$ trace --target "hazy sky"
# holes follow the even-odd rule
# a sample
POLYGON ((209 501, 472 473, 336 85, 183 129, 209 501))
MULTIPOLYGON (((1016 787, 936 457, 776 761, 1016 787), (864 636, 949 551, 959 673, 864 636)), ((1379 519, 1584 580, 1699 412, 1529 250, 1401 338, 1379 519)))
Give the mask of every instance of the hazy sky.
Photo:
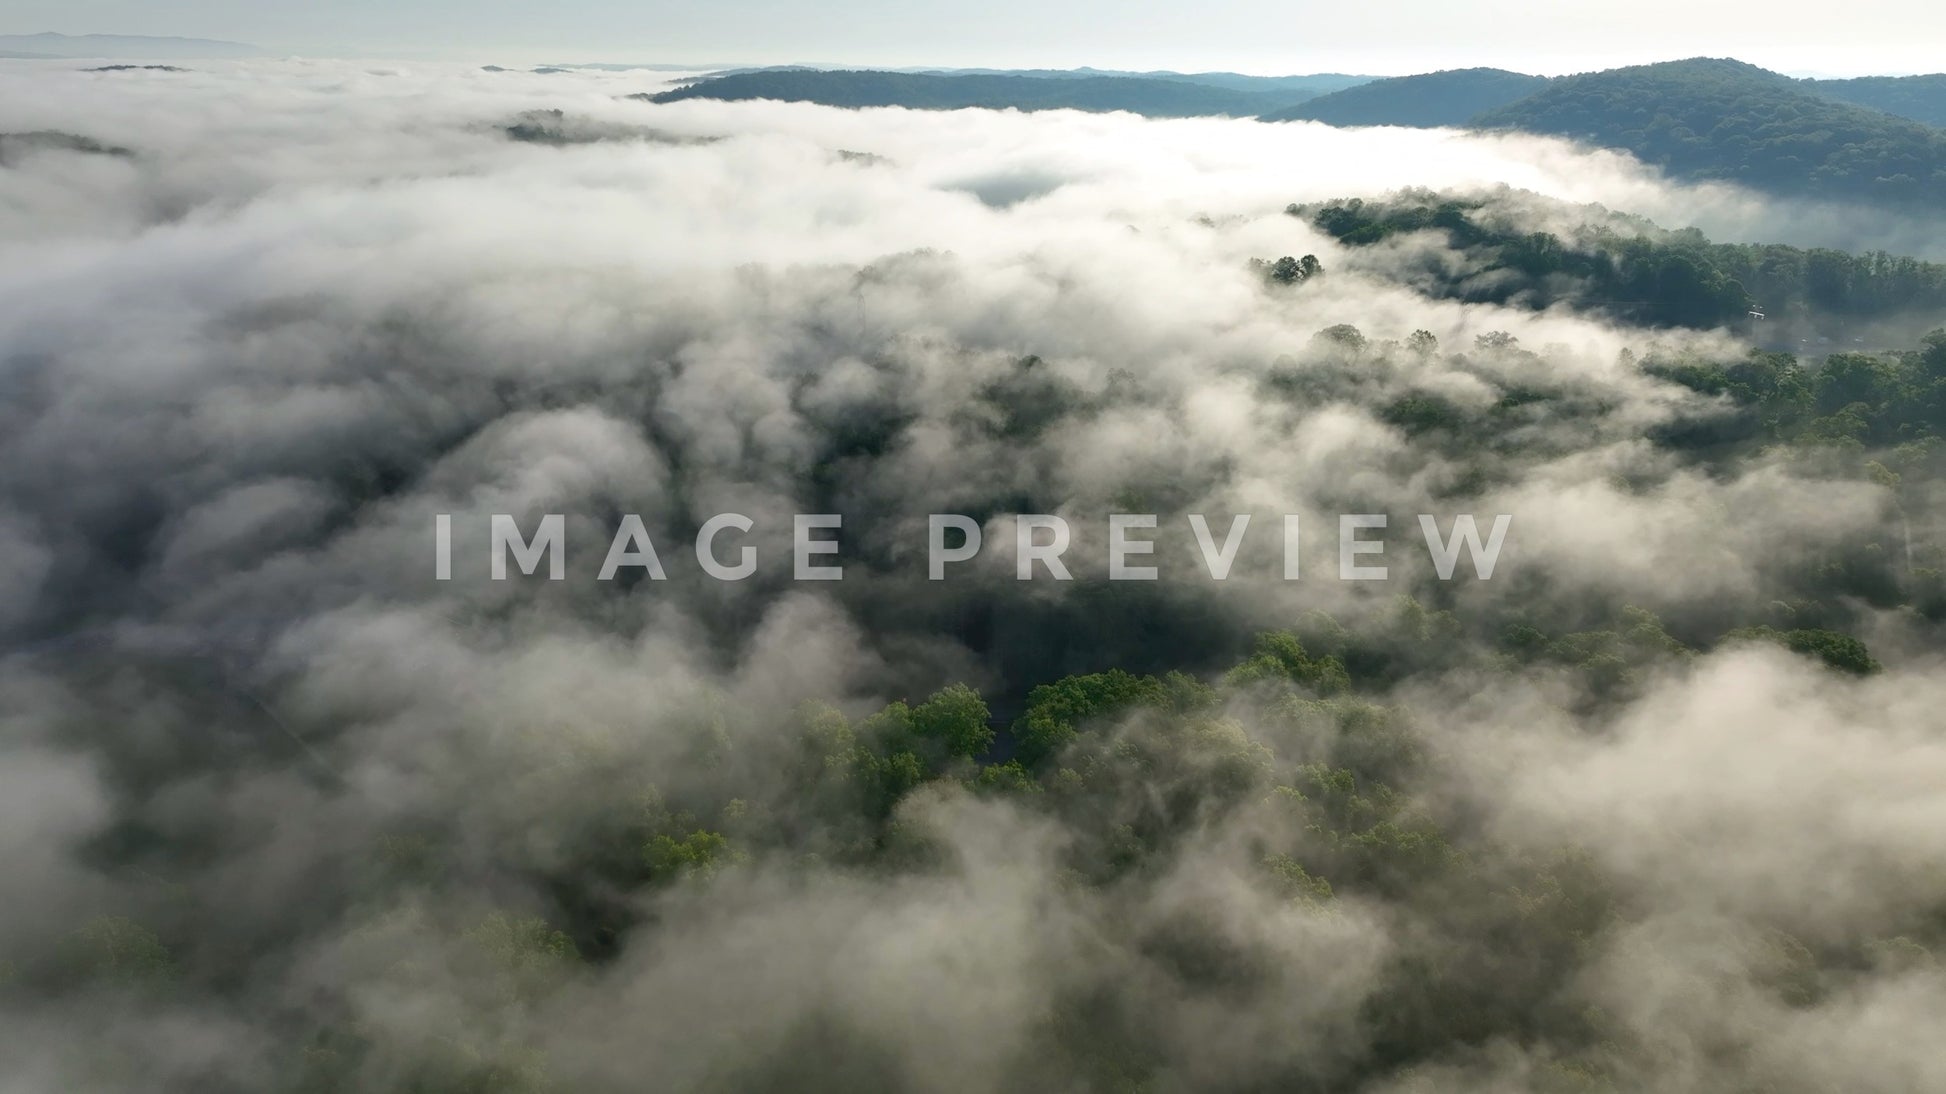
POLYGON ((436 57, 466 60, 780 63, 1225 69, 1255 72, 1347 71, 1385 74, 1487 64, 1547 74, 1695 55, 1733 56, 1789 72, 1836 74, 1931 72, 1945 67, 1946 7, 1931 0, 1863 0, 1845 5, 1779 0, 1762 4, 1655 0, 1579 0, 1551 5, 1522 0, 1378 0, 1374 2, 1305 3, 1288 0, 1206 0, 1200 3, 1133 4, 1108 0, 992 0, 979 4, 942 0, 563 0, 545 5, 513 0, 336 0, 321 4, 265 3, 260 0, 9 0, 0 7, 0 32, 122 33, 227 38, 290 52, 436 57))

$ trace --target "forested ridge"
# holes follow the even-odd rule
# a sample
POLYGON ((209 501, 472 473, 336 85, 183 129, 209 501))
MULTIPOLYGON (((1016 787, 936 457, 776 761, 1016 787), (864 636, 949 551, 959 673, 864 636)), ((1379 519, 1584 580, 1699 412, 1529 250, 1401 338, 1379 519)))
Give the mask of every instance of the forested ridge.
POLYGON ((1443 264, 1428 261, 1405 274, 1435 296, 1545 308, 1560 303, 1605 312, 1625 321, 1658 326, 1735 327, 1762 342, 1849 340, 1852 330, 1865 331, 1902 323, 1915 335, 1946 317, 1946 265, 1877 251, 1859 254, 1776 244, 1715 244, 1695 228, 1667 231, 1645 220, 1598 209, 1554 208, 1556 219, 1581 222, 1565 232, 1531 231, 1531 215, 1486 197, 1459 197, 1422 191, 1403 193, 1383 202, 1351 199, 1288 207, 1287 212, 1316 225, 1341 243, 1362 248, 1416 232, 1436 233, 1441 249, 1456 248, 1473 260, 1460 276, 1443 264))
POLYGON ((1946 126, 1946 73, 1898 77, 1880 76, 1804 81, 1805 85, 1818 94, 1918 121, 1936 127, 1946 126))
POLYGON ((1184 73, 1164 70, 1132 71, 1083 67, 1075 69, 995 69, 963 68, 916 70, 939 75, 1008 75, 1063 79, 1112 77, 1151 79, 1206 85, 1242 91, 1273 92, 1290 96, 1293 102, 1299 97, 1325 94, 1372 81, 1375 77, 1336 73, 1324 73, 1272 76, 1217 71, 1184 73))
POLYGON ((643 97, 662 104, 696 98, 732 100, 779 99, 853 108, 891 106, 937 110, 969 108, 1044 110, 1126 111, 1147 116, 1172 117, 1224 115, 1247 117, 1309 97, 1309 92, 1293 90, 1243 90, 1172 79, 1137 77, 1088 77, 1050 78, 1016 75, 952 75, 875 71, 775 70, 723 76, 643 97))
POLYGON ((1562 78, 1526 98, 1475 117, 1470 125, 1561 136, 1625 150, 1676 177, 1734 182, 1764 191, 1838 201, 1863 201, 1895 205, 1937 204, 1946 188, 1946 131, 1878 111, 1825 98, 1780 75, 1735 60, 1698 58, 1562 78))
POLYGON ((1824 81, 1796 80, 1732 59, 1694 58, 1549 79, 1492 68, 1462 69, 1370 81, 1324 94, 1252 83, 1219 86, 1184 77, 925 73, 783 69, 746 72, 701 80, 645 98, 664 103, 694 98, 795 100, 850 107, 1126 110, 1159 118, 1204 115, 1255 116, 1267 121, 1316 120, 1339 126, 1463 127, 1511 130, 1562 137, 1628 152, 1677 178, 1731 182, 1765 192, 1835 202, 1859 202, 1909 208, 1936 206, 1946 189, 1946 133, 1935 124, 1946 115, 1946 76, 1824 81))
POLYGON ((1491 68, 1470 68, 1380 80, 1324 95, 1293 107, 1263 115, 1265 121, 1314 120, 1337 126, 1388 125, 1423 127, 1463 126, 1480 113, 1530 95, 1548 82, 1545 78, 1491 68))

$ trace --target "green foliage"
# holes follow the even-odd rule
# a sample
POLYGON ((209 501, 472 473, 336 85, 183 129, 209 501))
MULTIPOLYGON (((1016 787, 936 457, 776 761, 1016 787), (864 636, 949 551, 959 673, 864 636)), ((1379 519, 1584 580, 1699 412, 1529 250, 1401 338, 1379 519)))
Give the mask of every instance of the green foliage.
POLYGON ((1278 786, 1275 798, 1296 815, 1314 839, 1305 853, 1311 863, 1322 866, 1322 875, 1344 886, 1396 892, 1432 878, 1455 864, 1457 853, 1432 819, 1413 809, 1408 799, 1383 784, 1361 781, 1353 771, 1323 765, 1300 766, 1292 785, 1278 786))
POLYGON ((1332 899, 1334 894, 1329 882, 1310 873, 1294 859, 1283 853, 1274 853, 1266 857, 1264 865, 1288 899, 1314 904, 1321 904, 1332 899))
POLYGON ((1879 76, 1843 79, 1801 81, 1800 87, 1824 97, 1867 107, 1937 127, 1946 127, 1946 73, 1901 77, 1879 76))
POLYGON ((1648 325, 1706 327, 1746 324, 1750 311, 1760 303, 1771 323, 1842 325, 1926 310, 1946 311, 1946 265, 1874 252, 1858 254, 1766 244, 1715 244, 1694 230, 1671 232, 1599 209, 1563 210, 1587 219, 1567 235, 1529 230, 1498 203, 1480 198, 1455 198, 1424 191, 1407 191, 1390 201, 1339 200, 1288 209, 1348 245, 1361 247, 1404 232, 1439 231, 1469 259, 1464 278, 1430 265, 1416 278, 1437 294, 1466 301, 1546 308, 1563 303, 1648 325))
MULTIPOLYGON (((1897 446, 1908 463, 1924 464, 1946 430, 1946 381, 1937 370, 1937 350, 1929 341, 1923 349, 1882 354, 1832 353, 1819 367, 1808 369, 1786 354, 1754 352, 1743 361, 1727 364, 1689 360, 1649 363, 1647 371, 1702 393, 1727 397, 1740 411, 1733 417, 1720 417, 1703 428, 1668 434, 1666 439, 1690 447, 1746 441, 1781 442, 1806 447, 1833 447, 1861 451, 1868 447, 1897 446)), ((1870 480, 1884 486, 1897 486, 1897 477, 1885 478, 1885 463, 1861 458, 1856 463, 1870 480)))
POLYGON ((1127 720, 1112 731, 1081 734, 1060 755, 1060 768, 1042 777, 1045 788, 1040 803, 1060 817, 1071 839, 1070 864, 1079 877, 1098 882, 1168 864, 1171 851, 1189 834, 1261 796, 1269 786, 1276 762, 1271 752, 1238 722, 1206 711, 1153 709, 1144 717, 1127 720))
POLYGON ((1304 732, 1308 737, 1329 740, 1328 761, 1333 767, 1345 770, 1356 779, 1385 784, 1408 777, 1423 756, 1417 732, 1398 710, 1349 696, 1321 699, 1292 696, 1275 708, 1275 714, 1287 724, 1304 732))
POLYGON ((1026 710, 1013 728, 1017 757, 1031 768, 1055 756, 1076 738, 1078 730, 1088 722, 1110 718, 1138 708, 1168 709, 1173 699, 1170 687, 1158 678, 1132 675, 1116 668, 1104 673, 1070 677, 1035 687, 1029 694, 1026 710))
POLYGON ((1436 394, 1414 392, 1403 396, 1382 408, 1379 415, 1381 420, 1400 428, 1411 438, 1438 430, 1456 430, 1465 423, 1465 416, 1458 407, 1449 400, 1436 394))
POLYGON ((1669 633, 1655 613, 1633 606, 1623 608, 1618 625, 1551 636, 1525 623, 1510 623, 1504 628, 1498 644, 1512 663, 1524 665, 1555 663, 1570 668, 1579 675, 1589 697, 1600 700, 1620 699, 1632 694, 1648 668, 1690 656, 1694 651, 1669 633))
POLYGON ((1321 695, 1330 695, 1346 690, 1351 684, 1344 666, 1335 656, 1310 657, 1297 637, 1288 631, 1259 633, 1253 656, 1229 672, 1225 679, 1232 686, 1273 680, 1287 681, 1321 695))
POLYGON ((84 982, 130 987, 152 986, 167 982, 175 976, 175 965, 170 954, 153 931, 128 918, 116 916, 101 916, 89 920, 65 935, 55 948, 55 962, 65 977, 84 982))
POLYGON ((492 979, 492 996, 505 1003, 533 1001, 560 987, 581 963, 573 940, 538 917, 516 917, 495 911, 463 935, 465 941, 485 961, 486 973, 492 979))
POLYGON ((1251 267, 1270 285, 1294 286, 1322 276, 1323 267, 1315 255, 1307 254, 1300 259, 1286 255, 1270 262, 1258 259, 1251 260, 1251 267))
POLYGON ((1015 796, 1037 794, 1042 790, 1025 766, 1018 760, 1011 760, 1004 763, 984 766, 970 779, 970 786, 980 793, 1001 796, 1015 796))
POLYGON ((1767 625, 1736 630, 1726 636, 1726 640, 1745 640, 1777 643, 1800 655, 1816 658, 1828 666, 1842 672, 1862 676, 1874 674, 1881 670, 1881 665, 1873 658, 1865 644, 1854 637, 1822 629, 1803 629, 1779 631, 1767 625))
POLYGON ((720 867, 738 861, 741 856, 721 834, 704 830, 696 830, 679 839, 666 835, 658 835, 652 838, 644 850, 645 862, 654 875, 660 877, 683 876, 712 876, 720 867))
POLYGON ((876 800, 879 804, 876 813, 889 813, 899 800, 926 780, 927 774, 920 759, 911 751, 899 751, 883 757, 874 757, 867 766, 877 785, 876 800))
POLYGON ((1349 354, 1354 356, 1369 345, 1367 338, 1356 326, 1349 324, 1335 324, 1318 331, 1312 338, 1312 346, 1349 354))
POLYGON ((937 692, 916 707, 897 700, 853 727, 841 712, 822 704, 809 704, 799 709, 798 760, 793 777, 801 792, 824 802, 834 810, 862 803, 870 816, 881 819, 890 815, 897 802, 913 789, 987 752, 995 739, 988 707, 976 691, 964 685, 952 685, 937 692))
POLYGON ((1616 69, 1555 80, 1531 96, 1475 117, 1473 125, 1564 136, 1626 151, 1679 177, 1722 180, 1782 194, 1895 205, 1933 204, 1946 186, 1946 132, 1910 120, 1827 98, 1775 73, 1730 59, 1696 59, 1616 69))
POLYGON ((938 692, 910 713, 911 731, 921 737, 940 742, 949 756, 972 758, 985 752, 992 744, 994 732, 989 725, 989 708, 977 693, 963 684, 955 684, 938 692))

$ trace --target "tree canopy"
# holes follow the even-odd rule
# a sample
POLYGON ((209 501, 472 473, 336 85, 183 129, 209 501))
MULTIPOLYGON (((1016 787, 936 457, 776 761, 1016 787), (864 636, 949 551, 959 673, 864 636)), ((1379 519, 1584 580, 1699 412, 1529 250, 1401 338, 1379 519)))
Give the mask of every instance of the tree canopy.
POLYGON ((1563 136, 1625 151, 1680 178, 1727 181, 1768 192, 1821 199, 1907 206, 1937 203, 1946 186, 1946 131, 1870 108, 1835 101, 1780 75, 1732 59, 1696 59, 1614 69, 1555 80, 1531 96, 1476 116, 1472 125, 1563 136))

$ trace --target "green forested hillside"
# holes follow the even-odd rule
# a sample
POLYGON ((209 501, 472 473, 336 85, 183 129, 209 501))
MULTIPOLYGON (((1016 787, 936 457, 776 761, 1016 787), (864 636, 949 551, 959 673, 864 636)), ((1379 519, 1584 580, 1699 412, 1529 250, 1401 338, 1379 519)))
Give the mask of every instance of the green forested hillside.
POLYGON ((1850 79, 1805 81, 1807 88, 1825 97, 1871 108, 1935 126, 1946 126, 1946 73, 1900 77, 1878 76, 1850 79))
POLYGON ((1715 244, 1697 230, 1665 231, 1646 221, 1597 209, 1582 210, 1587 222, 1569 233, 1536 232, 1518 216, 1488 200, 1418 191, 1384 202, 1345 200, 1289 208, 1347 245, 1364 246, 1401 233, 1435 230, 1467 257, 1464 275, 1453 275, 1451 263, 1428 263, 1415 284, 1436 295, 1477 302, 1516 303, 1538 308, 1564 303, 1651 325, 1705 327, 1738 325, 1759 338, 1789 330, 1792 340, 1842 333, 1875 322, 1902 323, 1916 333, 1946 323, 1946 265, 1878 252, 1854 253, 1771 244, 1715 244), (1752 309, 1762 310, 1762 320, 1749 320, 1752 309))
POLYGON ((1439 72, 1380 80, 1316 98, 1291 108, 1266 114, 1265 121, 1315 120, 1338 126, 1386 125, 1428 127, 1464 125, 1479 113, 1509 104, 1546 86, 1546 78, 1487 67, 1439 72))
POLYGON ((1946 131, 1814 94, 1786 77, 1734 60, 1701 58, 1592 73, 1556 80, 1535 95, 1476 117, 1474 125, 1557 135, 1624 150, 1680 178, 1729 181, 1777 194, 1908 206, 1938 202, 1946 184, 1946 131))

